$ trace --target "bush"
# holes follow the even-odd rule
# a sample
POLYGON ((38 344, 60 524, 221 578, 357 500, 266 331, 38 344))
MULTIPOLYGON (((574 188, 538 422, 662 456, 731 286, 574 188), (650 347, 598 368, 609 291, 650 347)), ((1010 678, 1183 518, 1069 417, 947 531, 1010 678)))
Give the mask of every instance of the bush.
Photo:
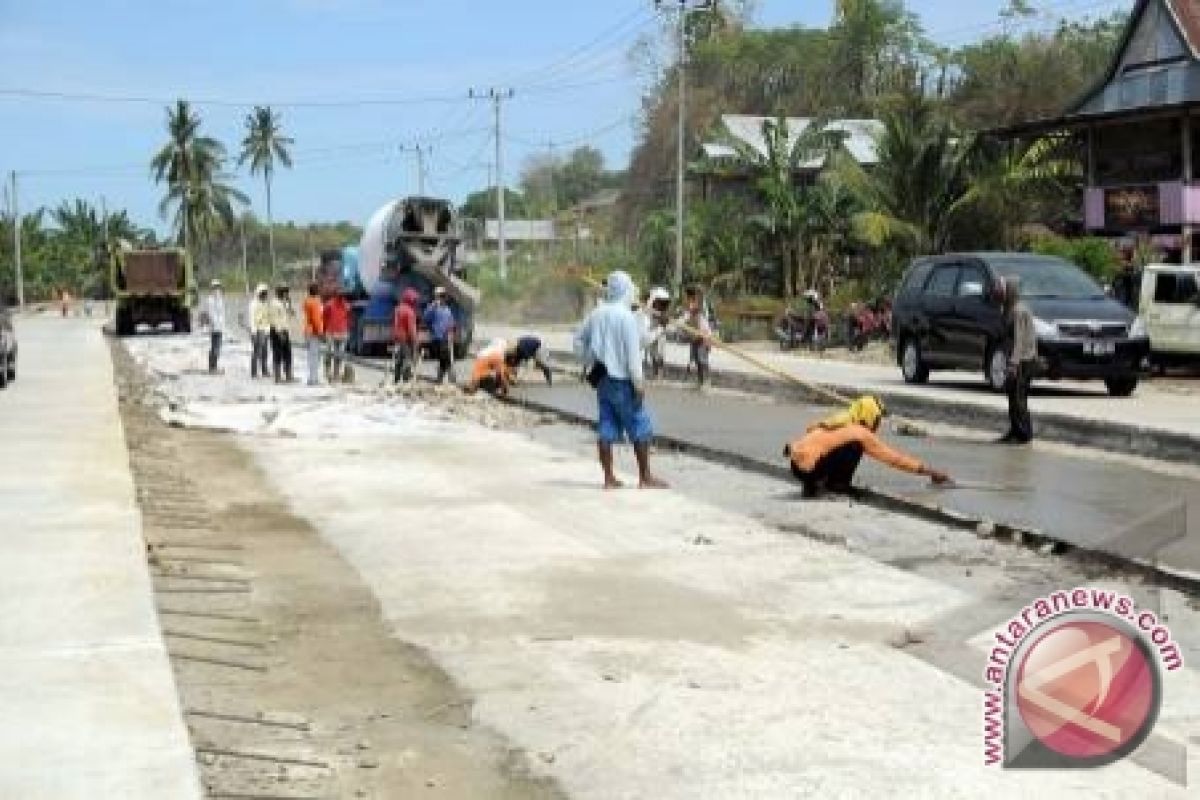
POLYGON ((1042 236, 1034 241, 1031 248, 1033 252, 1044 255, 1060 257, 1075 264, 1102 283, 1110 281, 1120 268, 1120 259, 1117 252, 1106 240, 1094 237, 1071 239, 1055 236, 1042 236))

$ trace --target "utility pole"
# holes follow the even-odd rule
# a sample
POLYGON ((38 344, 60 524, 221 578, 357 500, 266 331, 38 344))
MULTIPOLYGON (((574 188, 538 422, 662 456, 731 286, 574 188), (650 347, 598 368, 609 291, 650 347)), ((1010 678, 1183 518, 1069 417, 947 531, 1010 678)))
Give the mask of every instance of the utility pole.
MULTIPOLYGON (((677 37, 677 69, 678 91, 677 136, 676 224, 675 270, 673 280, 673 289, 676 296, 681 296, 684 278, 685 179, 686 161, 685 143, 686 137, 686 67, 687 56, 686 39, 686 25, 688 14, 697 11, 712 11, 715 6, 715 0, 705 0, 695 4, 687 0, 678 0, 677 37)), ((670 0, 655 0, 655 7, 661 10, 670 0)))
MULTIPOLYGON (((504 100, 511 99, 515 92, 511 89, 490 88, 486 92, 470 90, 469 96, 473 99, 488 99, 492 101, 494 110, 495 161, 496 165, 496 200, 498 219, 499 275, 501 282, 507 279, 507 262, 505 228, 505 195, 503 169, 502 107, 504 100)), ((485 221, 485 237, 486 235, 486 219, 485 221)))
POLYGON ((14 236, 15 273, 18 311, 24 311, 24 293, 22 255, 22 227, 18 196, 17 172, 14 170, 10 172, 14 236))

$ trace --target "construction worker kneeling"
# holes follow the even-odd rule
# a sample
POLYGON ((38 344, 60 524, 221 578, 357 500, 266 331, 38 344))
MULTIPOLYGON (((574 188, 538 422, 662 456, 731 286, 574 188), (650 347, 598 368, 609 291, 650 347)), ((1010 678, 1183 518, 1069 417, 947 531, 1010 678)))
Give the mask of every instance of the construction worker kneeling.
POLYGON ((514 378, 506 360, 507 346, 503 340, 496 340, 479 352, 474 362, 470 381, 463 389, 470 395, 481 389, 497 397, 506 397, 514 378))
POLYGON ((846 411, 834 415, 810 427, 804 436, 784 448, 784 456, 790 460, 793 474, 803 484, 805 497, 816 497, 826 490, 841 493, 849 492, 864 454, 898 470, 929 477, 934 484, 945 485, 951 481, 947 474, 927 466, 912 456, 892 449, 879 438, 878 431, 886 411, 881 401, 874 397, 865 396, 853 402, 846 411))

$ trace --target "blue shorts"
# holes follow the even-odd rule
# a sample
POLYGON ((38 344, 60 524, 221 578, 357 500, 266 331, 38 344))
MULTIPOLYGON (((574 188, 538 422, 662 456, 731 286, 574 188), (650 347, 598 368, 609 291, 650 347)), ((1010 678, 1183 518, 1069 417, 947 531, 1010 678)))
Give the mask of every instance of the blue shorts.
POLYGON ((605 377, 597 388, 598 410, 598 421, 597 430, 598 440, 604 444, 615 444, 624 440, 626 436, 634 444, 649 442, 654 436, 653 425, 649 412, 636 396, 633 383, 627 380, 619 380, 605 377))

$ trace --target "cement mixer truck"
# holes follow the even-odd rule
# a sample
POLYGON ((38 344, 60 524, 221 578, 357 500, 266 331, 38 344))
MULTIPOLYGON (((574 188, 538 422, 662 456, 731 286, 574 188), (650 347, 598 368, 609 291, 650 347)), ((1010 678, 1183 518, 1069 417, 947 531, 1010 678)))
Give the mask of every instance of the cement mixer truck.
MULTIPOLYGON (((457 257, 460 240, 454 208, 448 201, 434 198, 411 197, 389 202, 370 218, 358 247, 347 247, 322 254, 319 279, 323 295, 342 290, 352 299, 353 316, 348 347, 352 353, 365 356, 384 356, 392 340, 392 320, 398 300, 408 288, 415 289, 420 296, 422 309, 431 301, 435 287, 445 288, 458 325, 455 346, 456 359, 466 356, 473 338, 475 311, 479 301, 479 292, 461 279, 457 257)), ((428 343, 428 332, 421 330, 422 344, 428 343)))

